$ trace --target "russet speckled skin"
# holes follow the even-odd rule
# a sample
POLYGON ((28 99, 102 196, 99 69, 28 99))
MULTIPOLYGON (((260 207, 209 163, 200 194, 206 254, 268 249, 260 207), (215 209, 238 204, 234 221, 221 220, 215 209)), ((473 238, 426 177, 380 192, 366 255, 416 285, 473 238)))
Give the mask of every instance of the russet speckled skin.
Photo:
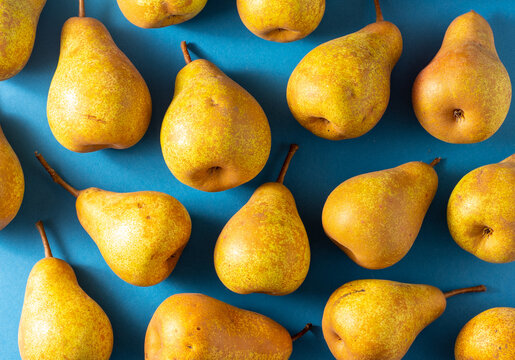
POLYGON ((383 280, 358 280, 347 283, 335 291, 328 300, 323 314, 322 327, 325 339, 334 357, 339 360, 398 360, 402 359, 419 333, 442 314, 446 307, 446 300, 444 294, 438 289, 430 285, 407 284, 383 280))
POLYGON ((23 200, 25 187, 24 176, 22 168, 17 156, 11 147, 0 127, 0 214, 0 230, 6 227, 14 218, 18 212, 23 200))
POLYGON ((24 68, 30 57, 32 52, 36 35, 36 31, 41 11, 44 7, 46 0, 0 0, 0 81, 5 80, 14 76, 24 68))
POLYGON ((258 102, 245 90, 209 61, 201 59, 189 63, 177 75, 174 98, 164 118, 161 131, 161 145, 164 158, 169 169, 180 182, 197 189, 210 192, 221 191, 236 187, 253 179, 264 167, 268 159, 271 147, 271 133, 267 118, 258 102))
POLYGON ((202 294, 178 294, 170 297, 161 304, 153 315, 148 327, 145 340, 145 360, 285 360, 289 358, 292 351, 292 340, 288 332, 279 324, 263 315, 235 307, 202 294))
POLYGON ((325 232, 353 261, 366 268, 373 269, 381 269, 395 264, 405 256, 415 241, 426 213, 435 195, 438 184, 438 177, 434 169, 429 165, 422 162, 410 162, 394 168, 360 175, 347 180, 338 186, 329 196, 323 208, 322 221, 325 232))
POLYGON ((63 27, 61 38, 61 51, 58 65, 50 86, 47 104, 47 114, 50 127, 57 140, 67 149, 77 152, 89 152, 107 148, 123 149, 133 146, 143 137, 149 125, 152 109, 150 94, 145 81, 131 62, 116 45, 104 25, 96 19, 85 17, 76 17, 68 19, 63 27))
POLYGON ((455 346, 455 360, 511 360, 515 359, 515 308, 505 307, 491 308, 481 313, 469 321, 461 330, 457 338, 455 346))
POLYGON ((515 261, 515 154, 499 163, 483 166, 472 171, 463 177, 456 186, 450 197, 447 210, 447 219, 450 232, 453 238, 459 246, 483 260, 495 263, 505 263, 515 261))
POLYGON ((490 137, 499 129, 507 115, 510 106, 512 92, 510 78, 496 52, 492 30, 486 20, 473 10, 456 18, 447 29, 441 48, 428 66, 417 77, 413 87, 412 98, 415 114, 425 130, 438 139, 452 143, 474 143, 482 141, 490 137))
POLYGON ((290 42, 304 38, 316 29, 322 19, 325 9, 325 0, 237 0, 238 11, 243 24, 254 34, 264 39, 279 42, 290 42))
POLYGON ((135 25, 144 28, 159 28, 182 23, 194 17, 203 9, 206 4, 207 0, 117 0, 119 7, 126 18, 135 25))

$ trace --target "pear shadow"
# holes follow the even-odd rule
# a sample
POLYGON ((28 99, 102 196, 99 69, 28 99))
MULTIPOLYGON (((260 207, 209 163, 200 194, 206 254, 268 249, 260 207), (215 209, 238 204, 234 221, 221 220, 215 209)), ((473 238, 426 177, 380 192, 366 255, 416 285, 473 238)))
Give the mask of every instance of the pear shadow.
POLYGON ((215 1, 211 0, 208 0, 205 6, 200 13, 193 18, 183 23, 173 26, 181 26, 185 28, 193 27, 193 23, 193 22, 197 22, 194 26, 199 28, 204 26, 208 23, 221 17, 222 14, 226 14, 230 12, 237 12, 236 7, 236 1, 232 0, 219 0, 215 1))

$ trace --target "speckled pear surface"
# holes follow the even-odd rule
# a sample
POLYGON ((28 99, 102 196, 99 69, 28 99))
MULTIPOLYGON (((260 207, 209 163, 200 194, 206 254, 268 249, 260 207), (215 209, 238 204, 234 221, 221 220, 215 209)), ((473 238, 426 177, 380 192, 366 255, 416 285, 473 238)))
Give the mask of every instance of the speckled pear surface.
POLYGON ((24 68, 30 57, 32 52, 36 35, 36 30, 41 12, 47 0, 0 0, 0 81, 13 77, 17 74, 24 68))
POLYGON ((67 149, 77 152, 89 152, 107 148, 123 149, 133 146, 143 137, 149 125, 152 108, 150 94, 145 81, 131 62, 116 45, 104 25, 96 19, 85 17, 76 17, 68 19, 62 28, 61 43, 61 51, 57 68, 49 89, 47 105, 47 114, 50 127, 56 139, 67 149))
POLYGON ((181 23, 189 20, 194 17, 203 9, 206 4, 207 0, 117 0, 118 5, 125 16, 130 22, 137 26, 144 28, 158 28, 181 23))
POLYGON ((472 171, 463 177, 456 186, 450 197, 447 210, 447 220, 451 235, 459 246, 483 260, 495 263, 504 263, 515 261, 515 154, 499 163, 482 166, 472 171))
POLYGON ((413 87, 412 100, 416 116, 423 127, 432 135, 441 140, 452 143, 474 143, 482 141, 493 135, 502 124, 509 110, 512 92, 510 78, 495 49, 493 33, 487 21, 473 10, 456 18, 447 29, 441 48, 428 66, 417 77, 413 87))
POLYGON ((292 351, 292 340, 288 332, 279 324, 263 315, 240 309, 202 294, 178 294, 170 297, 161 304, 153 315, 147 330, 145 341, 145 360, 279 360, 288 359, 292 351))
POLYGON ((316 29, 322 19, 325 9, 325 0, 237 0, 238 11, 241 19, 245 26, 254 34, 264 39, 279 42, 290 42, 304 38, 316 29))
POLYGON ((469 321, 461 330, 457 338, 455 346, 455 360, 511 360, 515 359, 515 308, 507 307, 491 308, 481 313, 469 321))

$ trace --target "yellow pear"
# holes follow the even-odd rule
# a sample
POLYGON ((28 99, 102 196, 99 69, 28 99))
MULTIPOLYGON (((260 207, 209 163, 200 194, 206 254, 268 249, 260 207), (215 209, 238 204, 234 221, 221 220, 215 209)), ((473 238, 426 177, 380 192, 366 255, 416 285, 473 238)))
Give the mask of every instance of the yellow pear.
POLYGON ((292 342, 299 338, 311 328, 311 324, 306 325, 304 329, 293 337, 280 325, 264 315, 238 308, 202 294, 176 294, 165 300, 158 308, 154 314, 148 326, 145 341, 145 360, 261 360, 285 360, 289 358, 292 351, 292 342))
POLYGON ((344 181, 329 195, 324 206, 322 216, 323 227, 328 237, 354 261, 361 266, 370 269, 380 269, 393 265, 402 259, 408 252, 416 239, 426 213, 436 193, 438 182, 438 177, 433 167, 441 159, 437 158, 430 164, 416 161, 407 163, 394 168, 360 175, 344 181))
POLYGON ((456 341, 455 348, 455 359, 458 360, 511 360, 515 359, 515 308, 507 307, 491 308, 481 313, 469 321, 460 332, 456 341))
POLYGON ((215 269, 220 279, 227 288, 237 293, 246 294, 258 292, 273 295, 285 295, 294 291, 302 284, 308 273, 310 262, 310 248, 307 233, 297 210, 295 200, 288 188, 282 184, 290 161, 298 146, 292 144, 277 181, 262 184, 254 193, 248 202, 230 219, 221 232, 215 247, 214 257, 215 269))
POLYGON ((169 169, 178 180, 187 185, 200 190, 212 192, 225 190, 236 187, 253 179, 264 167, 269 156, 271 145, 271 133, 267 118, 258 102, 245 90, 209 61, 202 59, 191 61, 185 42, 181 43, 187 65, 177 75, 173 100, 164 118, 161 131, 161 145, 164 158, 169 169))
POLYGON ((470 172, 461 179, 454 189, 450 197, 447 210, 447 219, 450 232, 457 244, 465 250, 486 261, 496 263, 505 263, 515 261, 515 154, 496 164, 485 165, 470 172))
POLYGON ((22 360, 109 360, 113 346, 113 334, 111 324, 107 316, 99 305, 85 293, 78 283, 74 272, 70 265, 64 261, 53 257, 48 242, 42 223, 38 222, 37 227, 41 234, 45 248, 45 258, 39 261, 33 268, 28 279, 20 323, 18 337, 19 349, 22 360))
POLYGON ((123 149, 133 146, 143 137, 149 125, 152 108, 150 94, 144 79, 123 52, 117 47, 105 26, 95 18, 85 17, 83 0, 81 0, 79 17, 70 18, 63 26, 61 38, 61 51, 57 68, 50 86, 47 103, 47 114, 50 127, 57 141, 70 150, 77 152, 90 152, 106 148, 123 149))
POLYGON ((39 160, 55 181, 76 197, 76 206, 78 219, 82 226, 95 242, 105 260, 115 274, 128 283, 139 286, 152 286, 166 279, 174 269, 183 250, 188 242, 191 232, 191 221, 188 212, 180 202, 171 196, 160 192, 150 191, 144 191, 128 193, 117 193, 94 188, 89 188, 79 191, 68 184, 52 169, 41 155, 36 153, 39 160))
POLYGON ((356 280, 348 283, 340 287, 332 294, 327 303, 323 315, 322 326, 324 337, 334 357, 339 360, 398 360, 402 359, 419 333, 442 314, 446 307, 446 298, 459 294, 470 292, 479 292, 487 290, 484 286, 480 286, 455 290, 444 293, 437 288, 429 285, 409 284, 383 280, 356 280))
POLYGON ((490 137, 500 128, 510 108, 512 90, 508 73, 498 57, 495 47, 493 33, 487 21, 473 10, 456 18, 447 29, 441 48, 427 67, 423 69, 416 79, 413 87, 412 98, 415 113, 422 126, 432 135, 441 140, 452 143, 474 143, 482 141, 490 137))
POLYGON ((322 19, 325 9, 325 0, 237 0, 238 11, 241 19, 245 26, 254 34, 264 39, 279 42, 290 42, 304 38, 316 29, 322 19))
POLYGON ((384 21, 377 0, 376 1, 377 22, 369 25, 355 33, 329 41, 317 47, 307 54, 297 66, 289 79, 287 90, 287 99, 290 110, 299 123, 316 135, 331 140, 338 140, 359 137, 373 128, 381 118, 387 107, 390 95, 390 75, 402 52, 402 39, 399 29, 392 23, 384 21))
POLYGON ((42 11, 47 0, 0 0, 0 81, 5 80, 14 76, 24 68, 30 57, 32 52, 36 35, 36 31, 41 11, 42 11))

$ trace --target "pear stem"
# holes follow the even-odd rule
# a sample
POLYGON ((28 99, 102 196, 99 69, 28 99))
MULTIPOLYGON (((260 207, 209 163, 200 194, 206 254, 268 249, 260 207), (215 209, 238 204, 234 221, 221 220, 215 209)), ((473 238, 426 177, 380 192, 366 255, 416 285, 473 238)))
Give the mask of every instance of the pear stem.
POLYGON ((188 64, 192 62, 191 57, 188 50, 186 41, 182 41, 181 44, 181 49, 183 53, 184 59, 187 65, 188 64))
POLYGON ((384 20, 381 9, 379 2, 379 0, 374 0, 375 7, 376 13, 376 22, 379 22, 384 20))
POLYGON ((35 155, 39 161, 52 178, 54 182, 58 183, 60 185, 69 192, 76 197, 78 197, 80 193, 80 191, 76 189, 62 179, 53 168, 50 167, 50 166, 42 155, 36 151, 35 155))
POLYGON ((48 240, 42 221, 37 221, 36 226, 41 236, 44 248, 45 254, 45 258, 51 258, 53 257, 50 246, 48 240))
POLYGON ((428 164, 432 167, 433 167, 439 163, 440 163, 441 159, 441 157, 438 157, 436 158, 428 164))
POLYGON ((295 341, 301 337, 305 334, 312 329, 312 324, 310 323, 308 323, 301 331, 296 334, 291 336, 292 342, 295 341))
POLYGON ((85 7, 84 0, 79 0, 79 17, 85 17, 85 7))
POLYGON ((283 184, 285 176, 292 158, 296 151, 298 150, 299 146, 296 144, 291 144, 289 150, 278 177, 276 181, 278 183, 283 184))
POLYGON ((487 287, 483 285, 479 285, 479 286, 470 287, 452 290, 444 293, 445 298, 447 298, 460 294, 470 293, 477 292, 482 292, 486 291, 487 287))

